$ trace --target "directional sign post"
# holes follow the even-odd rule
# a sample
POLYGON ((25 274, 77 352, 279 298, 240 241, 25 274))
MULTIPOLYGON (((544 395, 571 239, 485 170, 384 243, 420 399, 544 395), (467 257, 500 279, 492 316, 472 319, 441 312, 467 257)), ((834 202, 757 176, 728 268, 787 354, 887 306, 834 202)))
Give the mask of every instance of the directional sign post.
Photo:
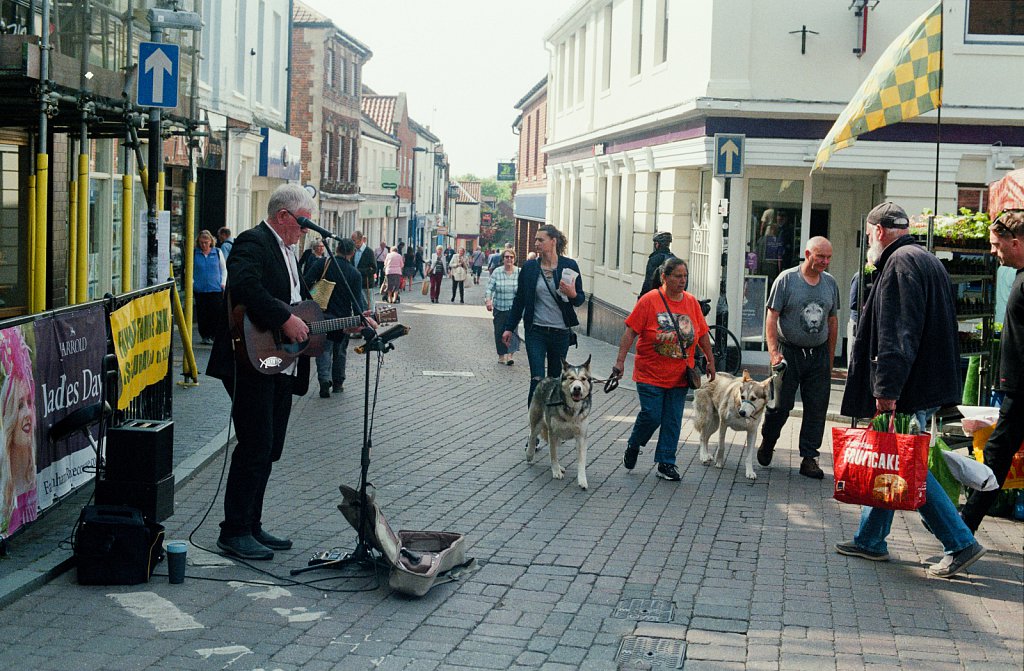
POLYGON ((714 139, 715 154, 714 159, 714 177, 743 177, 745 135, 739 134, 715 134, 714 139))
POLYGON ((137 104, 143 107, 176 108, 178 104, 179 60, 179 46, 172 44, 149 42, 142 42, 139 46, 139 69, 137 91, 137 104))

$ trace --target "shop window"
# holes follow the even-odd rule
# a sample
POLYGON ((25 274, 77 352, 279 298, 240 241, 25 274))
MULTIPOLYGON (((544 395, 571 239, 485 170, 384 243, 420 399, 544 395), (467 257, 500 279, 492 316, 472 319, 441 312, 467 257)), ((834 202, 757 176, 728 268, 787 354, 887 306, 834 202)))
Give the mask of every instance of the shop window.
POLYGON ((1024 0, 968 0, 967 11, 967 42, 993 42, 1024 43, 1024 0))
POLYGON ((27 174, 28 168, 27 153, 22 147, 0 143, 0 319, 27 313, 28 293, 27 289, 28 265, 25 227, 21 223, 27 220, 27 210, 21 197, 22 189, 21 174, 27 174))
POLYGON ((766 276, 769 288, 781 271, 799 264, 801 260, 800 240, 803 182, 794 180, 773 180, 751 179, 749 190, 751 204, 751 216, 748 240, 753 242, 753 256, 747 261, 756 269, 753 274, 766 276))

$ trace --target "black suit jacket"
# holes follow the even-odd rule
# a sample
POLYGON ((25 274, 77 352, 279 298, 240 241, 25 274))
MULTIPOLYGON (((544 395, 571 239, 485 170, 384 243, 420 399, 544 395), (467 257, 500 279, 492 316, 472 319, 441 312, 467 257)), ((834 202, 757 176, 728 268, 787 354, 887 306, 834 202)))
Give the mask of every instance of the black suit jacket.
POLYGON ((362 274, 364 288, 373 288, 374 284, 374 279, 377 269, 374 250, 367 245, 364 249, 355 268, 362 274))
MULTIPOLYGON (((267 329, 279 329, 290 316, 291 286, 288 267, 283 257, 275 234, 265 222, 242 233, 237 237, 227 261, 228 279, 226 308, 216 335, 207 369, 207 375, 225 380, 235 376, 235 358, 232 350, 228 325, 228 311, 238 305, 245 305, 247 315, 257 326, 267 329)), ((309 372, 309 358, 299 357, 294 393, 302 396, 308 388, 309 372)), ((305 298, 307 294, 304 286, 302 292, 305 298)), ((250 368, 247 372, 256 372, 250 368)))

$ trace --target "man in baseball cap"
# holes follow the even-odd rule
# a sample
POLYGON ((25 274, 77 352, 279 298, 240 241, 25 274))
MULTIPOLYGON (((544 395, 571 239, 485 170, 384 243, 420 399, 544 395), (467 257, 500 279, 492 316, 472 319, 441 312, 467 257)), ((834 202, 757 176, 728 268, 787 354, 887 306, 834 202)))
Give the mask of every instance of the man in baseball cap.
POLYGON ((891 202, 887 201, 874 207, 867 215, 867 223, 873 225, 885 228, 905 229, 909 227, 909 217, 903 208, 891 202))

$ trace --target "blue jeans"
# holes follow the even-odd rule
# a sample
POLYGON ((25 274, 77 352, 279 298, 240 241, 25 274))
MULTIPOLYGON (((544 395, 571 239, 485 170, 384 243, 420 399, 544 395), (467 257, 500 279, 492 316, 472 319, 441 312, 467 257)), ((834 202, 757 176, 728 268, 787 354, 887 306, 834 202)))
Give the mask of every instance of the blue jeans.
POLYGON ((537 384, 545 377, 557 377, 561 375, 561 363, 568 353, 569 341, 569 330, 540 326, 526 326, 525 331, 525 346, 529 363, 531 378, 528 399, 528 407, 532 400, 537 384))
MULTIPOLYGON (((926 486, 926 502, 918 511, 929 530, 942 543, 945 554, 951 554, 970 546, 975 542, 974 536, 960 517, 953 503, 933 475, 928 471, 926 486)), ((887 553, 886 538, 890 531, 895 511, 879 508, 863 507, 861 513, 861 522, 857 533, 854 537, 854 542, 857 546, 873 552, 887 553)), ((929 418, 936 410, 916 412, 918 422, 924 432, 929 418)))
POLYGON ((327 339, 324 344, 323 352, 316 357, 317 375, 318 381, 325 382, 330 382, 337 386, 343 384, 346 378, 347 347, 349 343, 349 336, 344 336, 340 341, 334 341, 327 339))
POLYGON ((674 465, 678 443, 686 397, 688 389, 684 387, 674 388, 664 388, 644 383, 636 383, 641 408, 627 444, 640 447, 647 444, 656 429, 660 429, 655 455, 655 462, 674 465))

